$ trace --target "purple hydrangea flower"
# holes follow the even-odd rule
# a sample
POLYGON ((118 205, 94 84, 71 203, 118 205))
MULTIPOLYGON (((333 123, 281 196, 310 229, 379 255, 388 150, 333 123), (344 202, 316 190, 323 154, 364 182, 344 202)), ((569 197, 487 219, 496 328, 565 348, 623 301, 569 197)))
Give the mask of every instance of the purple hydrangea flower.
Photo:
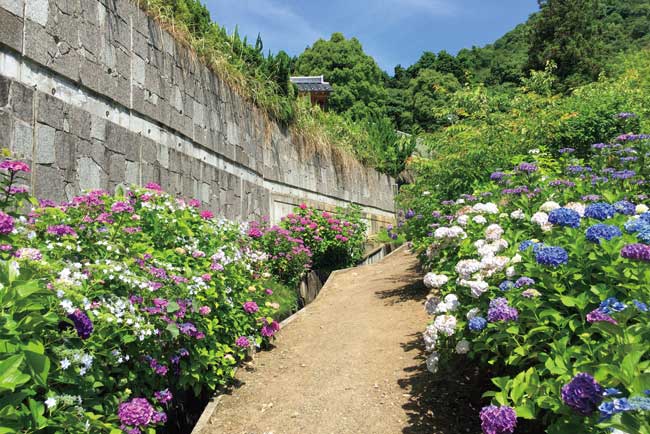
POLYGON ((490 179, 493 181, 499 181, 503 179, 506 175, 505 173, 500 171, 495 171, 497 172, 493 172, 490 176, 490 179))
POLYGON ((586 318, 589 323, 604 322, 608 322, 613 324, 617 324, 616 320, 604 312, 600 309, 596 309, 587 314, 586 318))
POLYGON ((565 404, 578 413, 584 416, 590 416, 598 407, 603 399, 604 388, 590 375, 586 373, 579 373, 569 383, 562 387, 561 392, 562 399, 565 404))
POLYGON ((93 330, 93 324, 89 317, 85 313, 79 309, 77 309, 72 313, 68 315, 68 318, 73 321, 76 330, 79 337, 84 340, 88 338, 92 334, 93 330))
POLYGON ((14 228, 14 218, 9 215, 1 211, 0 212, 0 234, 8 234, 12 232, 14 228))
POLYGON ((133 213, 134 210, 132 206, 127 202, 121 202, 119 201, 114 203, 111 207, 111 211, 114 213, 133 213))
POLYGON ((163 389, 165 390, 158 391, 153 394, 155 398, 159 403, 164 405, 165 404, 169 402, 173 399, 173 395, 172 394, 168 389, 163 389))
POLYGON ((536 165, 532 163, 525 162, 521 162, 516 168, 517 171, 522 172, 529 173, 533 173, 537 171, 538 169, 537 165, 536 165))
POLYGON ((261 330, 261 332, 262 336, 269 337, 269 338, 275 335, 276 332, 280 330, 280 326, 278 322, 274 320, 270 322, 266 321, 265 319, 265 323, 261 330))
POLYGON ((506 298, 500 297, 495 299, 491 300, 489 307, 488 314, 488 321, 493 323, 501 321, 503 322, 512 321, 516 321, 518 318, 518 312, 516 308, 510 307, 506 298))
POLYGON ((513 434, 516 427, 516 422, 517 416, 515 410, 508 406, 503 406, 499 407, 492 405, 482 408, 480 413, 481 427, 484 434, 513 434))
POLYGON ((535 284, 535 280, 529 277, 523 276, 525 277, 520 277, 515 283, 516 288, 521 288, 527 286, 531 286, 535 284))
POLYGON ((13 173, 18 172, 23 172, 28 173, 31 171, 29 165, 25 162, 14 160, 5 160, 0 163, 0 169, 6 170, 13 173))
POLYGON ((623 258, 640 261, 646 262, 650 262, 650 246, 642 244, 630 244, 623 247, 621 251, 621 255, 623 258))

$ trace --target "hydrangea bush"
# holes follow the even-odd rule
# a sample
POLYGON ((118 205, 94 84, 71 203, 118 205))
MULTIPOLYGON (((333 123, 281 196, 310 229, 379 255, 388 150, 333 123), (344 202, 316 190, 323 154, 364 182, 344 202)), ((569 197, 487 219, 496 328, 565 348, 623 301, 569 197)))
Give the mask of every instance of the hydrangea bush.
POLYGON ((589 160, 576 158, 570 148, 562 151, 560 159, 552 159, 544 151, 535 151, 515 162, 514 170, 493 172, 489 183, 474 194, 439 203, 421 197, 412 203, 402 226, 424 266, 430 270, 423 282, 433 291, 424 308, 434 317, 424 333, 428 369, 437 375, 468 358, 491 375, 495 388, 484 395, 493 401, 480 412, 483 433, 515 433, 517 420, 530 419, 550 433, 650 433, 650 314, 648 309, 650 273, 650 197, 650 136, 622 135, 611 144, 596 144, 589 160))
MULTIPOLYGON (((193 391, 197 396, 229 381, 237 364, 254 348, 273 338, 280 326, 272 317, 278 305, 270 301, 273 292, 259 284, 271 274, 289 271, 268 258, 279 254, 272 242, 260 242, 254 230, 264 224, 242 225, 216 218, 210 211, 200 209, 200 201, 177 199, 163 192, 157 184, 122 190, 113 195, 103 191, 92 191, 61 204, 30 198, 26 188, 15 183, 30 168, 24 163, 8 159, 0 163, 2 178, 0 197, 0 371, 0 432, 69 432, 152 433, 166 423, 168 410, 175 404, 175 395, 193 391)), ((300 273, 309 265, 310 251, 304 238, 295 235, 295 228, 264 229, 270 240, 281 239, 282 247, 300 257, 300 273)), ((330 244, 336 241, 330 225, 322 236, 330 244)), ((344 236, 357 237, 362 230, 351 234, 341 229, 344 236)))

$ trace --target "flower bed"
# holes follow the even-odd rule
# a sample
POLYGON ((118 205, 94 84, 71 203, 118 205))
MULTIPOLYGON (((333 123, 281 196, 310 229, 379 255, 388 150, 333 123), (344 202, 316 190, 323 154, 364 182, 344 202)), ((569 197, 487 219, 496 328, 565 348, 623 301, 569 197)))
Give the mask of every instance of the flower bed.
MULTIPOLYGON (((3 176, 0 218, 0 383, 0 432, 127 432, 133 434, 156 431, 167 423, 167 412, 177 404, 175 397, 191 392, 198 397, 230 381, 236 365, 248 355, 249 350, 271 340, 280 327, 273 315, 278 307, 272 290, 260 283, 270 278, 294 278, 309 269, 309 248, 303 238, 283 235, 297 228, 277 230, 281 247, 259 241, 252 233, 259 224, 243 225, 215 218, 210 211, 200 209, 200 201, 175 199, 154 184, 110 194, 95 190, 61 205, 29 198, 26 188, 15 184, 21 173, 30 171, 26 164, 7 159, 0 164, 3 176), (284 249, 300 257, 298 269, 278 265, 275 256, 284 249), (27 215, 21 212, 30 202, 35 206, 27 215)), ((328 228, 316 233, 329 243, 341 242, 328 228)), ((362 236, 363 226, 356 226, 353 236, 362 236)))
POLYGON ((587 162, 574 158, 572 149, 564 149, 558 161, 541 152, 530 155, 534 162, 518 161, 512 171, 492 173, 491 183, 474 194, 438 204, 424 197, 415 201, 401 230, 412 239, 412 246, 429 272, 423 282, 433 291, 424 308, 434 317, 424 333, 428 369, 434 373, 450 369, 467 357, 492 376, 495 389, 484 394, 493 401, 479 413, 484 433, 514 433, 516 425, 533 426, 527 420, 550 433, 604 433, 613 431, 629 433, 650 433, 650 345, 650 320, 647 304, 650 300, 650 214, 647 207, 650 182, 648 163, 649 136, 623 135, 613 144, 598 144, 593 147, 594 154, 587 162))

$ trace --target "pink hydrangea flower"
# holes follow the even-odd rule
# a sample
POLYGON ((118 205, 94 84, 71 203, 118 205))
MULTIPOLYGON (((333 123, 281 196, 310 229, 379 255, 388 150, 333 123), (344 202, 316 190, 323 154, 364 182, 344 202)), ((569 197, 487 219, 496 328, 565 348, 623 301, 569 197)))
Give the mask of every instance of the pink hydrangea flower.
POLYGON ((214 217, 214 213, 208 210, 202 210, 200 214, 201 218, 205 219, 206 220, 212 219, 214 217))
POLYGON ((253 301, 248 301, 243 304, 243 307, 244 311, 250 314, 256 313, 259 309, 258 305, 253 301))
POLYGON ((30 173, 30 168, 28 164, 24 162, 16 160, 5 160, 0 163, 0 169, 7 170, 11 172, 21 172, 30 173))

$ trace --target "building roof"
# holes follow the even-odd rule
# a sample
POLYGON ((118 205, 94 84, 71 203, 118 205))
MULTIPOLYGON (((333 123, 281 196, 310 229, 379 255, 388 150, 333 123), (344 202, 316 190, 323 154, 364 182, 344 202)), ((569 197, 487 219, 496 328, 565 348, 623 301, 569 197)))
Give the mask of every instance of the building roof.
POLYGON ((292 83, 296 84, 299 91, 304 92, 333 92, 333 88, 329 83, 324 81, 324 76, 311 76, 291 77, 290 79, 292 83))

